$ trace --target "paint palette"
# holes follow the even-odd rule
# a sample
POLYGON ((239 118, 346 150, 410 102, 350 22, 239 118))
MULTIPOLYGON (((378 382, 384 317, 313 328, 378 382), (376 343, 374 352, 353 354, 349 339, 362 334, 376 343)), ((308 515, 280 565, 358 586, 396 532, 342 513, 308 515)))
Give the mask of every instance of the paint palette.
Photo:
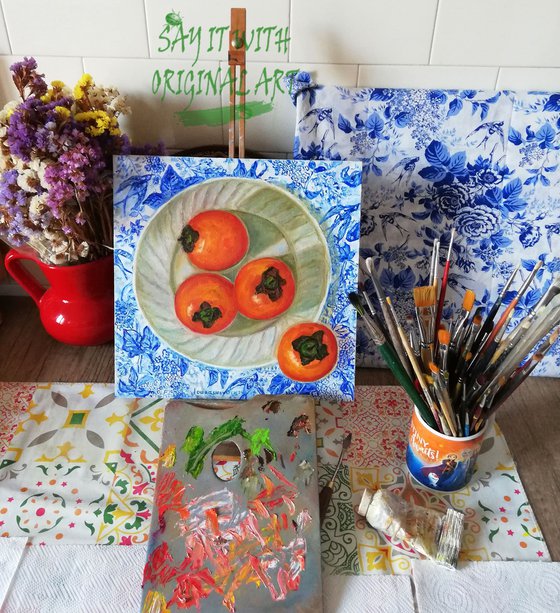
POLYGON ((160 460, 143 589, 143 612, 177 611, 192 607, 206 611, 228 611, 259 612, 266 610, 322 611, 320 541, 314 403, 312 398, 301 396, 258 396, 246 402, 193 403, 173 400, 166 406, 160 460))

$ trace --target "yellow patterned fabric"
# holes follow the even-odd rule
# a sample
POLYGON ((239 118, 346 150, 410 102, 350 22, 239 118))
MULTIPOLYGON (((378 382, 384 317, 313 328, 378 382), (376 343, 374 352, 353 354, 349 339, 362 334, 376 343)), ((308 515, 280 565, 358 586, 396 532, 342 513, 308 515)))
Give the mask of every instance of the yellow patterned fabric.
MULTIPOLYGON (((29 385, 0 383, 0 441, 5 445, 0 455, 0 536, 28 536, 33 544, 69 543, 130 545, 147 541, 150 523, 165 402, 161 400, 114 398, 112 384, 45 384, 29 385)), ((405 456, 411 410, 407 395, 399 387, 357 387, 356 402, 342 404, 319 400, 316 409, 317 437, 320 486, 332 476, 345 432, 352 431, 353 440, 335 484, 333 498, 321 533, 323 570, 330 574, 409 573, 416 553, 397 542, 392 542, 369 526, 356 512, 364 488, 387 487, 415 503, 442 510, 449 505, 466 513, 462 560, 551 560, 504 437, 496 425, 486 437, 471 484, 460 492, 437 494, 413 483, 405 466, 405 456)))

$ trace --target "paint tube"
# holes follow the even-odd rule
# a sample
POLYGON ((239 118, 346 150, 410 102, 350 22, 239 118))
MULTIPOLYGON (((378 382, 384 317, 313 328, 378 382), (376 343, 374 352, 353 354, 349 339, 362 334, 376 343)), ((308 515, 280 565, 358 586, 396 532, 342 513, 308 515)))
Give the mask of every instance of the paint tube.
POLYGON ((464 525, 464 514, 451 508, 444 512, 415 505, 386 490, 380 489, 375 492, 365 488, 358 510, 358 514, 364 516, 369 524, 374 528, 382 532, 392 539, 397 539, 410 548, 441 565, 451 569, 456 567, 461 546, 461 542, 464 525))

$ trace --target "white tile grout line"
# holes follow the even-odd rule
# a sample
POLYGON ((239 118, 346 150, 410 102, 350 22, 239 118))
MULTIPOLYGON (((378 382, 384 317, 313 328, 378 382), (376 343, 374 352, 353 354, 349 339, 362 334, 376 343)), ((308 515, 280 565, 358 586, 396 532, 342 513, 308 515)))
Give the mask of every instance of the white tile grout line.
POLYGON ((434 44, 438 19, 441 0, 438 0, 438 3, 436 9, 434 20, 432 35, 431 43, 430 48, 430 52, 428 61, 428 65, 431 65, 434 48, 434 44))
POLYGON ((290 40, 289 42, 288 53, 287 61, 290 62, 291 60, 292 37, 292 4, 294 0, 289 0, 288 7, 288 24, 290 40))
POLYGON ((498 88, 498 84, 500 76, 501 71, 501 67, 498 67, 494 89, 497 90, 498 88))
POLYGON ((8 42, 10 50, 10 55, 14 55, 13 47, 11 38, 5 13, 3 5, 3 1, 1 2, 0 3, 0 14, 2 17, 5 27, 8 40, 8 42))
POLYGON ((143 3, 144 12, 145 26, 145 30, 147 46, 147 58, 150 59, 152 58, 151 50, 150 45, 149 28, 148 23, 147 0, 144 0, 143 3))

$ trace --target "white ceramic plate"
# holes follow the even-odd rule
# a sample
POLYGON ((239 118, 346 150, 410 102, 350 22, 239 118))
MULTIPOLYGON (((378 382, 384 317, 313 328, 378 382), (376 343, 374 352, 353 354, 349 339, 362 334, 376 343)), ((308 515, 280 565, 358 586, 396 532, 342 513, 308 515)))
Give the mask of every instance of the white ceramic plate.
POLYGON ((231 368, 248 368, 276 363, 276 347, 283 332, 294 323, 317 320, 325 303, 330 281, 330 259, 327 245, 320 227, 300 202, 287 191, 263 181, 248 179, 224 178, 208 180, 193 186, 176 195, 157 212, 145 227, 138 242, 134 265, 134 289, 139 307, 152 330, 176 352, 188 358, 213 366, 231 368), (231 210, 244 222, 248 230, 250 243, 247 255, 235 266, 219 273, 233 281, 239 269, 250 260, 265 257, 275 257, 285 261, 294 273, 296 284, 295 298, 290 308, 278 318, 264 321, 250 320, 239 314, 231 325, 220 333, 209 335, 198 334, 185 327, 175 315, 174 296, 178 287, 187 277, 201 271, 191 264, 178 241, 182 229, 195 214, 210 209, 231 210))

